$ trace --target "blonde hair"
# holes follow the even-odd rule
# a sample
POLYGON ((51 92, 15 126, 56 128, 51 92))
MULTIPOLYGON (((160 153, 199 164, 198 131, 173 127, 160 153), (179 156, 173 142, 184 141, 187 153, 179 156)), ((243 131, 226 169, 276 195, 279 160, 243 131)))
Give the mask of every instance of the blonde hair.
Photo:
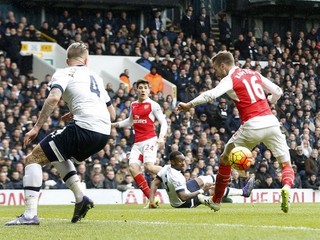
POLYGON ((86 55, 88 54, 88 49, 86 45, 82 42, 75 42, 70 45, 67 50, 67 59, 73 59, 82 58, 86 55))
POLYGON ((220 66, 222 62, 223 63, 229 66, 231 66, 235 64, 235 61, 233 56, 230 52, 223 50, 225 51, 219 51, 212 59, 211 58, 213 65, 220 66))

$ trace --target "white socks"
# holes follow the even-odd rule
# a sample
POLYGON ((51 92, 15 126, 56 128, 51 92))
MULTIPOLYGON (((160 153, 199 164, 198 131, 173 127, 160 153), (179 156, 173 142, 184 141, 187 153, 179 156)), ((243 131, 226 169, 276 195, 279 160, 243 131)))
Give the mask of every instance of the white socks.
POLYGON ((37 216, 37 208, 38 204, 39 192, 41 188, 42 182, 42 168, 39 164, 33 163, 34 164, 30 164, 25 167, 25 174, 23 178, 23 184, 24 188, 28 188, 24 190, 24 194, 26 207, 24 214, 26 218, 33 218, 36 214, 37 216))
POLYGON ((227 191, 229 191, 227 195, 225 195, 223 196, 242 196, 243 194, 243 190, 241 189, 231 188, 227 187, 225 190, 225 194, 226 194, 227 191))
MULTIPOLYGON (((65 180, 65 182, 67 186, 74 194, 76 203, 81 202, 83 198, 84 194, 81 185, 80 180, 77 174, 75 174, 73 175, 72 175, 65 180)), ((52 164, 58 171, 63 179, 71 172, 75 172, 76 173, 76 170, 74 164, 69 160, 68 160, 64 162, 52 162, 52 164)))
POLYGON ((207 183, 214 183, 213 177, 210 175, 202 176, 204 175, 197 177, 199 178, 203 181, 204 185, 207 183))

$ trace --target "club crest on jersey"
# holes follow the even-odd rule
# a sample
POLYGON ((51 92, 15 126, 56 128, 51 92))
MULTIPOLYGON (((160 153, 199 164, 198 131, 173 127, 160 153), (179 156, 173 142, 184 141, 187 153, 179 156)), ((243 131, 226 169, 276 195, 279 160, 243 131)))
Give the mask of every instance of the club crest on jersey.
POLYGON ((149 105, 144 105, 144 109, 148 109, 149 107, 149 105))

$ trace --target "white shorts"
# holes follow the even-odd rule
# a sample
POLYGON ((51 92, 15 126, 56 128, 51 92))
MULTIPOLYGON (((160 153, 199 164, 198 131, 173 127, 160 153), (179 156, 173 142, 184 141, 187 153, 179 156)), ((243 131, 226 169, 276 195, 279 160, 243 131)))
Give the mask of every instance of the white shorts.
POLYGON ((154 137, 147 140, 141 142, 135 143, 134 143, 130 153, 129 160, 129 164, 134 163, 136 163, 140 165, 143 163, 149 162, 154 163, 156 162, 157 152, 158 148, 157 137, 154 137))
POLYGON ((246 147, 251 150, 258 144, 264 143, 268 149, 272 152, 273 156, 282 162, 290 160, 289 148, 286 141, 285 135, 281 131, 280 126, 272 126, 264 128, 258 129, 252 129, 244 128, 241 126, 236 133, 234 133, 227 143, 224 152, 223 151, 224 156, 228 156, 233 146, 242 146, 246 147))

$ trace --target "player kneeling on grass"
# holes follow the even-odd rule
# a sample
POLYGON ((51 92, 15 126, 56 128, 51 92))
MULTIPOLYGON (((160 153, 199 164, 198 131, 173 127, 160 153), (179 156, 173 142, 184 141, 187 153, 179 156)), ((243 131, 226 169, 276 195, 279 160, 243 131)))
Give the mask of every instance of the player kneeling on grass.
MULTIPOLYGON (((186 181, 186 180, 181 171, 185 165, 185 157, 182 153, 178 151, 173 151, 169 156, 170 164, 165 166, 157 173, 156 178, 152 181, 151 185, 150 194, 150 201, 149 208, 157 208, 155 201, 155 194, 159 185, 163 184, 169 197, 169 200, 172 207, 179 208, 187 208, 196 207, 201 204, 204 204, 204 193, 211 195, 214 193, 214 176, 210 175, 197 177, 197 178, 186 181)), ((251 177, 248 182, 243 189, 227 188, 225 192, 224 196, 240 196, 249 197, 254 187, 255 179, 251 177)))

